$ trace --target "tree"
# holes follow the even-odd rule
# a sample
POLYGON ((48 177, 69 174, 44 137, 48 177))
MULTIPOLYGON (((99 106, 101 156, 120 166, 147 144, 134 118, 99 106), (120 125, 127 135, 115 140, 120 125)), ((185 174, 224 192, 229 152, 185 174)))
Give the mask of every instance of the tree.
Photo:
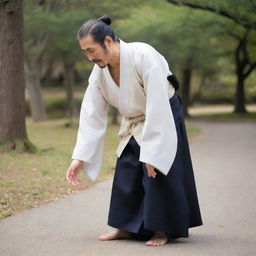
MULTIPOLYGON (((235 57, 236 69, 237 83, 235 99, 236 99, 235 104, 235 112, 238 113, 244 113, 246 112, 245 103, 245 97, 244 86, 246 78, 249 76, 256 67, 256 56, 251 56, 254 54, 250 54, 250 48, 254 48, 255 50, 256 42, 255 40, 253 46, 251 45, 253 40, 251 35, 250 34, 250 29, 246 29, 242 35, 243 36, 236 35, 232 33, 231 32, 231 36, 235 38, 237 41, 237 46, 235 49, 235 57), (251 39, 248 38, 251 37, 251 39)), ((254 31, 254 39, 256 34, 254 31)))
POLYGON ((245 102, 245 98, 244 87, 245 81, 252 72, 256 67, 256 56, 251 53, 255 51, 256 43, 251 35, 252 33, 255 37, 256 27, 256 5, 254 1, 248 0, 239 0, 233 1, 229 0, 223 1, 203 1, 198 0, 194 1, 184 0, 167 0, 169 3, 181 6, 186 6, 195 9, 203 10, 208 11, 214 13, 231 20, 243 28, 244 32, 240 33, 234 33, 234 26, 229 26, 229 30, 227 27, 225 33, 233 39, 237 40, 237 44, 233 50, 234 62, 236 66, 235 71, 237 78, 236 90, 235 97, 235 113, 246 113, 245 102))
POLYGON ((48 62, 58 62, 62 63, 63 68, 64 86, 66 90, 67 106, 67 114, 68 118, 72 119, 78 117, 79 113, 74 97, 73 93, 74 89, 74 72, 76 63, 83 57, 80 50, 79 45, 76 39, 76 35, 77 29, 90 15, 85 11, 73 10, 67 10, 65 11, 60 11, 54 18, 54 32, 48 42, 49 48, 46 54, 48 62))
POLYGON ((167 0, 169 3, 180 6, 186 6, 195 9, 207 11, 215 13, 232 20, 239 25, 249 29, 256 29, 256 5, 254 1, 250 0, 224 0, 226 1, 220 0, 211 1, 197 0, 167 0))
POLYGON ((68 117, 73 118, 77 116, 78 112, 73 95, 74 79, 74 73, 75 67, 80 59, 81 55, 78 44, 75 39, 77 29, 88 19, 101 16, 106 13, 110 13, 113 19, 122 17, 126 13, 138 3, 134 0, 129 1, 128 3, 123 0, 94 2, 94 0, 64 0, 66 1, 44 0, 37 1, 31 0, 25 0, 25 47, 26 69, 27 87, 29 91, 30 99, 30 103, 33 120, 44 120, 46 117, 41 94, 41 86, 42 70, 46 67, 51 67, 52 63, 60 63, 63 70, 63 84, 66 90, 67 102, 68 109, 67 113, 68 117), (125 3, 127 8, 120 8, 125 3))
POLYGON ((0 31, 0 139, 1 151, 11 150, 28 151, 35 151, 36 148, 29 142, 25 125, 25 99, 24 64, 23 41, 23 18, 22 1, 8 0, 0 1, 0 24, 1 22, 0 31))
POLYGON ((182 96, 184 116, 189 116, 188 109, 190 103, 191 79, 192 81, 193 70, 202 73, 208 72, 216 67, 216 63, 214 59, 219 50, 215 46, 211 39, 218 32, 218 28, 211 25, 216 23, 216 17, 213 15, 207 15, 200 13, 185 12, 176 8, 171 7, 165 4, 165 6, 160 6, 156 7, 151 5, 144 6, 141 8, 133 11, 128 19, 120 21, 119 28, 120 31, 127 31, 125 36, 131 39, 136 39, 136 41, 146 41, 155 47, 168 61, 171 71, 176 74, 181 83, 181 87, 180 89, 182 96), (136 24, 140 24, 140 26, 136 26, 136 24))
POLYGON ((51 19, 49 19, 47 9, 51 7, 47 6, 47 8, 45 1, 37 1, 25 0, 24 4, 25 22, 25 40, 24 44, 25 52, 25 73, 26 87, 28 91, 29 97, 29 101, 31 114, 34 121, 39 121, 46 120, 47 117, 41 91, 41 80, 43 64, 43 60, 49 36, 47 29, 49 27, 51 19))

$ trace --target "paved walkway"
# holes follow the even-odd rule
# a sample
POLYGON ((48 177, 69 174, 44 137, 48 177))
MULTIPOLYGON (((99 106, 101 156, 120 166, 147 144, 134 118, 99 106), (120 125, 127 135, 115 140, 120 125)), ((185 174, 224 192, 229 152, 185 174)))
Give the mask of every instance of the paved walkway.
MULTIPOLYGON (((195 105, 189 108, 188 110, 191 115, 200 114, 205 114, 222 113, 232 113, 234 110, 234 106, 232 105, 210 105, 204 104, 202 105, 195 105)), ((256 105, 254 104, 250 104, 252 105, 246 105, 246 107, 247 111, 252 112, 256 112, 256 105)))
POLYGON ((123 240, 104 242, 98 241, 98 234, 112 229, 106 225, 111 185, 111 180, 103 182, 90 189, 67 196, 55 202, 50 203, 14 216, 9 217, 0 221, 0 255, 7 256, 114 256, 138 255, 181 256, 191 255, 200 256, 251 256, 256 255, 256 170, 255 166, 256 152, 256 123, 230 123, 198 121, 192 122, 202 128, 202 134, 191 142, 190 146, 194 168, 200 206, 204 225, 190 229, 190 238, 180 238, 160 248, 146 247, 142 241, 135 241, 123 240))

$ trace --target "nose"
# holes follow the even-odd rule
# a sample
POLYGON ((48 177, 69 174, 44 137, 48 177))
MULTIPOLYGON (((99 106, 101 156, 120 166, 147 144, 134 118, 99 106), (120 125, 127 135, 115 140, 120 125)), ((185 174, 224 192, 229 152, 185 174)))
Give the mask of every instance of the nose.
POLYGON ((89 61, 92 61, 93 60, 93 56, 89 54, 87 54, 87 57, 89 61))

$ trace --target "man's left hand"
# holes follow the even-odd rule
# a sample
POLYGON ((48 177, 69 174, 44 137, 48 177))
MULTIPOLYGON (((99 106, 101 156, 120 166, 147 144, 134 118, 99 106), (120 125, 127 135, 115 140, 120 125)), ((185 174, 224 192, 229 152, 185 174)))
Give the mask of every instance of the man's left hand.
POLYGON ((148 175, 150 177, 151 177, 155 178, 157 173, 154 171, 155 167, 147 163, 146 164, 148 175))

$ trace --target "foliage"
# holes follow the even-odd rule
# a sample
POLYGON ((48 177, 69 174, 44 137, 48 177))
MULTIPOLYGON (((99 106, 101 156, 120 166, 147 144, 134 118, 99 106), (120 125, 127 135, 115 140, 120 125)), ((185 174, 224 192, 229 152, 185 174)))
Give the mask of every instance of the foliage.
MULTIPOLYGON (((234 73, 235 68, 234 61, 234 50, 237 44, 237 38, 242 36, 245 30, 244 26, 238 25, 231 19, 226 19, 214 14, 213 11, 206 12, 184 7, 181 8, 170 4, 166 1, 153 0, 134 1, 114 0, 97 2, 91 0, 41 1, 25 0, 25 30, 26 56, 33 55, 41 49, 33 42, 47 38, 47 46, 44 53, 44 70, 50 70, 43 74, 47 77, 54 67, 64 59, 75 63, 74 67, 87 85, 87 78, 92 66, 81 53, 75 37, 78 29, 85 20, 106 14, 112 17, 112 26, 119 38, 129 41, 141 41, 150 43, 165 56, 169 63, 171 70, 178 74, 185 66, 190 66, 200 75, 215 83, 221 80, 223 76, 234 73)), ((204 9, 208 7, 213 8, 217 12, 223 10, 238 18, 243 23, 244 17, 254 22, 255 13, 249 1, 232 1, 228 0, 222 1, 188 1, 175 1, 184 3, 203 4, 204 9)), ((255 32, 253 29, 249 34, 249 40, 248 49, 251 59, 255 59, 255 32)), ((248 84, 256 83, 253 75, 248 84)))
POLYGON ((165 56, 168 61, 171 68, 175 72, 187 66, 191 67, 202 72, 206 72, 209 77, 214 75, 217 71, 218 67, 218 63, 215 56, 220 54, 220 49, 216 47, 217 43, 216 36, 219 34, 220 28, 217 24, 220 20, 211 14, 196 13, 189 10, 185 11, 179 8, 171 6, 159 6, 145 5, 138 9, 134 10, 129 18, 124 20, 120 20, 118 30, 121 31, 128 31, 125 35, 128 40, 145 41, 151 44, 165 56))
POLYGON ((256 5, 255 1, 251 0, 217 0, 213 1, 207 0, 208 1, 202 0, 167 0, 167 2, 177 5, 182 5, 187 6, 191 8, 202 10, 207 10, 207 11, 216 13, 231 20, 240 25, 246 28, 256 29, 256 5))

